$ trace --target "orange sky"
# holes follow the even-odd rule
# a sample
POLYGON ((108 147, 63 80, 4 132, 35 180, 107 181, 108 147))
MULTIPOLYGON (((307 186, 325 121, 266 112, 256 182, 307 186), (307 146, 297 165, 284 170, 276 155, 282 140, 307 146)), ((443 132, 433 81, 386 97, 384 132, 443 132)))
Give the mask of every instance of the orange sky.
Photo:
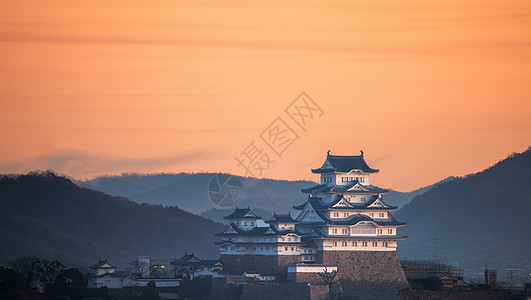
POLYGON ((50 168, 77 178, 126 172, 180 172, 219 171, 242 174, 244 170, 236 165, 235 157, 277 117, 287 118, 284 109, 304 90, 325 112, 310 122, 306 132, 294 127, 300 137, 266 170, 261 176, 286 179, 318 179, 309 170, 321 165, 329 148, 332 154, 358 154, 362 148, 370 165, 381 170, 373 184, 404 191, 430 184, 451 175, 461 175, 482 170, 515 151, 521 152, 531 145, 531 1, 290 1, 230 1, 110 1, 12 1, 3 3, 0 15, 0 173, 50 168))

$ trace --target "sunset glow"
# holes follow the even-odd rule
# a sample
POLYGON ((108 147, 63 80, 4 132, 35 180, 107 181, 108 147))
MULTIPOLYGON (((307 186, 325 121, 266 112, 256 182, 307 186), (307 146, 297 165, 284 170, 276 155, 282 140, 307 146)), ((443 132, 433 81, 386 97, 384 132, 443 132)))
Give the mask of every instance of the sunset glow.
POLYGON ((49 168, 75 178, 91 178, 98 175, 128 172, 223 172, 244 175, 234 158, 278 116, 286 117, 284 110, 303 90, 323 109, 323 115, 310 122, 306 132, 294 127, 300 137, 261 175, 268 178, 318 180, 309 171, 322 165, 329 148, 332 154, 357 155, 362 149, 370 166, 383 171, 375 177, 375 185, 402 191, 415 189, 453 175, 458 176, 482 170, 513 152, 526 150, 531 142, 531 1, 331 1, 291 1, 232 1, 223 4, 217 1, 95 1, 14 1, 3 3, 0 12, 0 172, 7 173, 49 168))

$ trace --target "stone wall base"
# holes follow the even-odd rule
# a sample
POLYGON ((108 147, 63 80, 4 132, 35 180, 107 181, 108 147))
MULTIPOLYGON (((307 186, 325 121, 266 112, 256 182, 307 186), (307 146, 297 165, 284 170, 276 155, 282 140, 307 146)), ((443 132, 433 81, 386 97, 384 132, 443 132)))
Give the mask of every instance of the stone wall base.
POLYGON ((383 251, 317 251, 316 263, 331 264, 335 264, 339 265, 338 272, 338 276, 343 292, 358 299, 396 299, 398 291, 407 287, 408 283, 397 256, 396 252, 392 251, 385 252, 383 251))
POLYGON ((241 296, 239 300, 262 300, 279 299, 302 300, 328 300, 330 299, 328 286, 295 285, 282 285, 248 285, 244 286, 241 296))

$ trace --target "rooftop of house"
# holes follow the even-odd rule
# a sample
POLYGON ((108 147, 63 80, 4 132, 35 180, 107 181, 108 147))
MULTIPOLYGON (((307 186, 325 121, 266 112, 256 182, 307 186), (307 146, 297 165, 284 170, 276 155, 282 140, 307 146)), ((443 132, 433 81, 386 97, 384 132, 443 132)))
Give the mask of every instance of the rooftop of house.
POLYGON ((99 262, 89 267, 92 269, 115 269, 118 267, 111 265, 111 264, 106 261, 108 260, 101 260, 100 258, 99 262))
POLYGON ((250 207, 246 208, 238 208, 236 207, 235 211, 231 214, 229 215, 224 217, 224 219, 232 220, 237 219, 262 219, 251 211, 250 207))
POLYGON ((185 253, 186 254, 182 257, 170 263, 173 265, 181 266, 186 265, 192 265, 196 266, 201 265, 208 267, 211 267, 217 264, 221 264, 222 263, 218 260, 210 260, 200 259, 196 257, 193 253, 189 254, 185 253))

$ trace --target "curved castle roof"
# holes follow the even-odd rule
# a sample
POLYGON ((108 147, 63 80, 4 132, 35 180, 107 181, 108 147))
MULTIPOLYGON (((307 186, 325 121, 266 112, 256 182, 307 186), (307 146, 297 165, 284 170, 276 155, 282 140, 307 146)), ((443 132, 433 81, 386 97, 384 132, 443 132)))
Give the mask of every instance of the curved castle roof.
POLYGON ((320 200, 322 198, 314 197, 308 197, 308 201, 298 205, 293 206, 294 209, 299 210, 303 210, 307 202, 311 200, 314 209, 346 209, 350 210, 354 209, 359 210, 394 210, 398 208, 397 206, 392 206, 385 203, 382 198, 380 198, 377 196, 373 196, 369 201, 362 203, 351 203, 347 201, 341 201, 345 199, 343 195, 336 195, 336 199, 331 202, 327 204, 323 204, 316 200, 320 200), (371 206, 376 202, 377 205, 371 206))
POLYGON ((221 233, 216 234, 216 236, 228 236, 232 235, 255 236, 279 235, 295 234, 299 236, 303 234, 296 230, 279 230, 274 227, 276 226, 262 227, 255 227, 249 230, 244 230, 239 228, 236 224, 232 223, 221 233))
POLYGON ((328 151, 326 160, 322 167, 316 169, 312 169, 312 173, 325 173, 338 172, 347 173, 353 170, 360 170, 366 173, 376 173, 380 170, 370 168, 365 161, 363 156, 363 152, 358 156, 350 156, 330 155, 328 151))

